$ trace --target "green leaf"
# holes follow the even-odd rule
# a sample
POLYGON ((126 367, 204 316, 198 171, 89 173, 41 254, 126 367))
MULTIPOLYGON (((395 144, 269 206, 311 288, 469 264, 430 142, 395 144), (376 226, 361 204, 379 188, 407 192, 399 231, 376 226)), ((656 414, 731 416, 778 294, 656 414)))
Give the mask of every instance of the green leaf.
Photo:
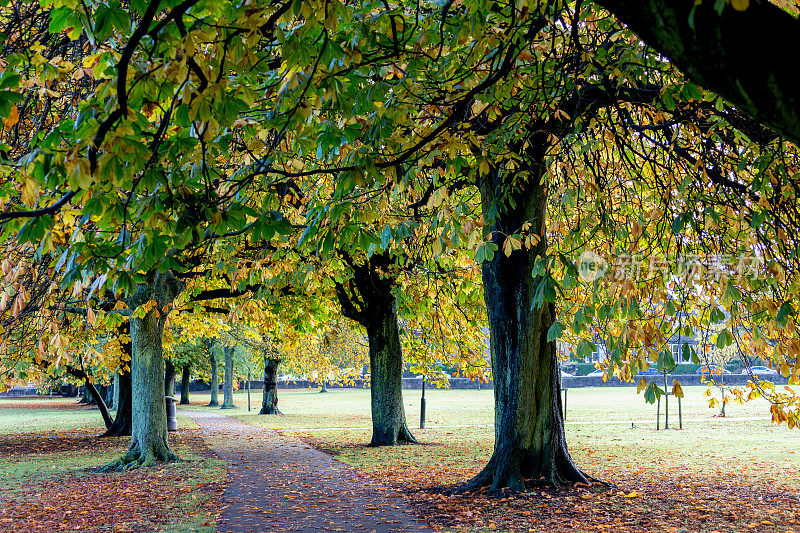
POLYGON ((788 322, 788 318, 795 315, 795 312, 791 304, 788 301, 783 303, 778 312, 776 318, 776 322, 780 327, 785 328, 788 322))
POLYGON ((564 330, 565 330, 566 326, 560 322, 556 321, 550 327, 548 331, 547 337, 547 341, 551 342, 555 341, 562 336, 564 330))

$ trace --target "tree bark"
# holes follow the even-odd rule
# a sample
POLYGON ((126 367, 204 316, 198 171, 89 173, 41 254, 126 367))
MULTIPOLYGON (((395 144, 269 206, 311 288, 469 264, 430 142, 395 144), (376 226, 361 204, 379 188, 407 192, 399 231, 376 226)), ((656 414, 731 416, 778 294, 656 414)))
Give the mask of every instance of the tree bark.
POLYGON ((114 384, 113 403, 114 409, 119 412, 120 398, 120 373, 118 372, 114 377, 114 384))
POLYGON ((277 370, 280 360, 271 358, 264 356, 264 382, 262 394, 262 407, 259 414, 282 414, 278 408, 277 370))
POLYGON ((211 398, 208 407, 215 407, 219 406, 218 395, 219 397, 219 381, 218 366, 215 353, 214 352, 214 339, 206 339, 205 341, 207 350, 210 358, 211 372, 211 398))
POLYGON ((115 391, 117 387, 117 382, 116 384, 117 379, 116 374, 112 379, 112 383, 108 386, 106 395, 105 400, 106 405, 109 410, 113 410, 115 405, 115 391))
POLYGON ((113 423, 101 437, 130 436, 132 428, 132 397, 131 374, 129 370, 120 373, 117 377, 117 384, 115 392, 116 402, 116 415, 113 423))
POLYGON ((191 374, 191 365, 187 364, 182 367, 181 392, 180 405, 186 405, 190 404, 189 394, 189 390, 191 374))
POLYGON ((403 358, 397 319, 396 299, 392 291, 395 280, 386 275, 392 260, 387 251, 380 255, 375 254, 364 264, 351 264, 354 273, 350 283, 360 298, 360 302, 354 303, 355 296, 350 297, 342 285, 337 285, 337 294, 344 315, 360 323, 367 330, 370 362, 370 388, 373 431, 370 446, 378 446, 417 442, 407 427, 402 396, 402 376, 403 358))
POLYGON ((67 366, 66 371, 71 375, 79 379, 83 379, 85 384, 84 387, 84 396, 88 396, 93 401, 89 402, 80 402, 89 405, 97 405, 101 413, 101 415, 107 428, 111 427, 112 421, 110 414, 101 394, 90 381, 89 377, 85 371, 77 367, 67 366))
POLYGON ((175 382, 176 370, 174 365, 171 360, 165 360, 165 396, 175 396, 175 382))
POLYGON ((762 123, 775 129, 800 146, 800 96, 792 68, 787 68, 787 57, 782 51, 800 50, 800 22, 781 8, 768 1, 750 1, 747 9, 740 12, 725 4, 721 14, 716 12, 716 2, 701 2, 662 0, 596 0, 603 6, 616 15, 649 45, 668 58, 691 79, 705 88, 723 96, 762 123))
POLYGON ((224 400, 221 409, 232 409, 236 408, 233 398, 234 360, 233 356, 234 352, 234 347, 224 347, 225 364, 224 383, 223 391, 224 393, 224 400))
POLYGON ((556 485, 572 482, 588 483, 588 479, 574 464, 567 449, 560 395, 560 369, 554 342, 547 342, 548 332, 555 319, 554 304, 536 299, 542 276, 532 277, 536 258, 544 258, 547 249, 545 225, 547 190, 543 147, 526 174, 529 181, 519 186, 520 175, 506 177, 498 170, 481 178, 482 209, 486 223, 485 230, 498 248, 492 260, 482 262, 482 275, 489 322, 491 363, 494 377, 495 417, 495 442, 493 454, 485 468, 463 488, 470 490, 487 486, 494 490, 506 487, 516 490, 524 489, 526 479, 533 479, 556 485), (515 250, 507 257, 503 252, 503 243, 506 237, 520 230, 527 221, 531 223, 532 232, 540 236, 538 243, 531 248, 515 250))
POLYGON ((165 387, 164 381, 165 371, 162 342, 167 315, 163 308, 171 305, 184 286, 171 272, 161 273, 151 272, 148 276, 148 283, 140 283, 127 305, 135 311, 130 320, 130 327, 132 347, 131 375, 132 393, 132 421, 131 444, 127 453, 103 469, 108 470, 120 470, 152 465, 159 461, 172 461, 178 459, 168 445, 166 411, 164 395, 165 387), (136 315, 136 310, 152 300, 156 303, 142 318, 136 315))

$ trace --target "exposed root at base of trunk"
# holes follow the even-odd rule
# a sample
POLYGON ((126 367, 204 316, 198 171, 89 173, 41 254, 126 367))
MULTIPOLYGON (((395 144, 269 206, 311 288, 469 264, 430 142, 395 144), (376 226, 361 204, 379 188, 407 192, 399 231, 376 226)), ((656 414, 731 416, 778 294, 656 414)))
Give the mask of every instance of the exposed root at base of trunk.
POLYGON ((207 407, 218 407, 221 405, 217 402, 210 402, 210 403, 205 406, 207 407))
POLYGON ((262 415, 266 414, 267 415, 282 415, 283 413, 277 408, 267 408, 269 409, 262 408, 258 414, 262 415))
POLYGON ((394 439, 387 439, 377 438, 374 432, 369 447, 390 446, 401 444, 419 444, 419 443, 409 430, 406 424, 403 424, 398 430, 394 439))
POLYGON ((237 407, 235 405, 231 404, 224 404, 219 408, 224 409, 237 409, 237 407))
POLYGON ((141 446, 137 443, 133 443, 129 449, 124 455, 108 464, 98 469, 99 472, 114 472, 125 471, 152 466, 160 462, 173 462, 181 460, 167 446, 158 452, 150 447, 143 451, 141 446))
POLYGON ((471 480, 456 488, 456 492, 469 492, 487 488, 491 491, 499 491, 506 488, 519 493, 529 487, 538 486, 548 486, 555 487, 571 485, 579 483, 590 485, 596 484, 607 485, 577 468, 571 460, 559 462, 562 464, 552 464, 538 471, 523 472, 518 461, 510 460, 498 460, 497 456, 493 456, 483 470, 471 480))
POLYGON ((190 401, 188 400, 184 401, 183 398, 179 403, 179 405, 189 405, 190 403, 190 401))

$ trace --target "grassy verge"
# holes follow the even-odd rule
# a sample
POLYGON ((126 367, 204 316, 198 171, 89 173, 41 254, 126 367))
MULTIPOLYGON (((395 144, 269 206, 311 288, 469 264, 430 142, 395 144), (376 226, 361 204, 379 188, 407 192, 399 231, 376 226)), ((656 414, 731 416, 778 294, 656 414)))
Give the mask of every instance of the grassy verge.
POLYGON ((0 493, 0 530, 25 532, 74 530, 85 531, 215 531, 216 512, 215 495, 225 475, 224 465, 209 453, 191 420, 181 418, 179 432, 170 436, 170 444, 183 461, 142 470, 120 473, 98 474, 96 469, 123 453, 131 440, 126 437, 103 439, 96 438, 104 429, 99 413, 94 409, 77 405, 74 400, 22 399, 2 399, 0 403, 0 477, 3 489, 0 493))

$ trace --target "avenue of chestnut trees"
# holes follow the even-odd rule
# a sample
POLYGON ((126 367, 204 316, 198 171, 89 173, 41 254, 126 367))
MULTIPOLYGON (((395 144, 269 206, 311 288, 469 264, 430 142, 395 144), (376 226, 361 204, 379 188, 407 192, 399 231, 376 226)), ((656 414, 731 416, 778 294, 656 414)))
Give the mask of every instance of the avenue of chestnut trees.
MULTIPOLYGON (((797 7, 791 2, 560 1, 248 0, 6 1, 0 9, 0 115, 4 119, 0 151, 0 372, 5 383, 94 370, 129 377, 127 420, 116 420, 109 430, 131 434, 131 447, 109 469, 131 468, 174 459, 167 437, 164 397, 165 352, 173 368, 209 364, 191 359, 216 342, 226 356, 240 345, 273 385, 279 361, 308 373, 369 364, 374 446, 416 441, 403 412, 401 384, 404 360, 421 370, 445 359, 468 377, 495 380, 495 450, 485 469, 464 488, 521 488, 530 477, 556 484, 591 481, 569 455, 560 400, 559 340, 586 356, 602 341, 608 352, 606 371, 629 380, 647 366, 670 367, 669 338, 712 331, 712 345, 767 360, 796 382, 800 344, 795 301, 800 285, 795 237, 800 223, 799 101, 785 55, 798 49, 797 7), (647 267, 633 275, 618 265, 601 278, 581 276, 579 258, 584 251, 608 259, 639 256, 647 267), (688 257, 713 275, 690 275, 671 269, 688 257), (487 330, 492 369, 483 366, 487 330)), ((798 426, 800 397, 765 386, 736 390, 737 398, 769 397, 774 421, 798 426)), ((264 386, 264 412, 276 412, 275 388, 264 386)), ((666 391, 644 380, 639 386, 651 402, 666 391)), ((706 354, 692 348, 689 356, 700 363, 706 354)))

